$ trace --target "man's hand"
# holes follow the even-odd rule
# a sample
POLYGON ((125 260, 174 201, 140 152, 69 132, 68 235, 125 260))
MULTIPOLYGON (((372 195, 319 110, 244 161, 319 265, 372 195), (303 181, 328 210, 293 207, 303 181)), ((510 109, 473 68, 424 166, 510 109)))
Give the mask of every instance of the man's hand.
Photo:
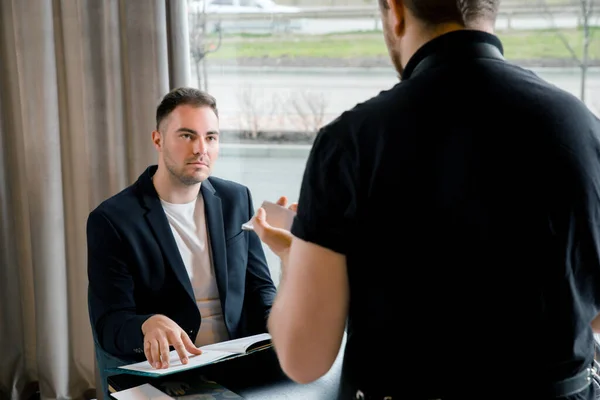
POLYGON ((144 335, 144 353, 149 363, 156 369, 164 369, 169 367, 169 346, 173 346, 178 354, 182 364, 188 364, 188 352, 195 355, 199 355, 203 352, 194 345, 187 333, 182 329, 171 319, 163 315, 154 315, 148 319, 143 323, 141 328, 144 335))
MULTIPOLYGON (((253 224, 254 230, 262 241, 279 257, 283 260, 286 258, 292 241, 293 235, 287 230, 273 227, 267 223, 266 218, 267 217, 266 212, 263 208, 259 208, 253 218, 253 224)), ((287 206, 287 198, 283 195, 277 202, 278 205, 285 207, 287 206)), ((297 203, 293 203, 288 208, 296 213, 297 203)))
MULTIPOLYGON (((286 196, 282 196, 277 200, 276 204, 286 208, 288 200, 286 196)), ((291 211, 296 212, 297 210, 298 203, 293 203, 288 207, 291 211)))

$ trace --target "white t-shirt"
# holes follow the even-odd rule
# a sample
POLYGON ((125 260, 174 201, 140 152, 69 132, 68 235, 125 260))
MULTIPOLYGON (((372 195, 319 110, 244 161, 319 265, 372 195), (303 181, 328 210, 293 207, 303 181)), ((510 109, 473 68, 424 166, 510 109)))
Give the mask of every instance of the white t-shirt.
POLYGON ((160 199, 191 282, 201 317, 201 324, 195 343, 198 347, 230 339, 225 325, 211 256, 206 224, 203 199, 200 194, 192 203, 178 204, 169 203, 160 199))

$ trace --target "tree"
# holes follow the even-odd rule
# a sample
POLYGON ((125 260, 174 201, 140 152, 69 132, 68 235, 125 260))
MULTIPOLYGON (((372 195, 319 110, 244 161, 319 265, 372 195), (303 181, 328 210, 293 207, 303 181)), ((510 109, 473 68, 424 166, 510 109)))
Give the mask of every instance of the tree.
POLYGON ((195 65, 198 84, 198 88, 208 91, 208 83, 206 63, 206 58, 208 54, 218 51, 220 49, 222 41, 222 30, 219 22, 214 29, 218 35, 216 42, 208 40, 207 29, 206 1, 202 1, 202 11, 196 10, 189 12, 190 55, 195 65))
POLYGON ((306 134, 311 136, 317 133, 324 123, 326 115, 326 110, 328 106, 328 102, 325 95, 322 91, 315 92, 304 90, 305 91, 295 92, 290 97, 289 102, 292 112, 287 113, 291 118, 296 117, 294 120, 299 122, 303 130, 306 134))
POLYGON ((590 44, 593 38, 594 32, 591 28, 594 7, 598 5, 596 0, 577 0, 577 5, 581 7, 577 27, 582 29, 583 37, 581 57, 569 41, 563 31, 560 30, 554 20, 554 14, 551 10, 546 0, 540 0, 546 14, 551 20, 557 35, 579 67, 581 71, 580 92, 580 99, 585 102, 585 89, 590 60, 589 59, 589 50, 590 44))

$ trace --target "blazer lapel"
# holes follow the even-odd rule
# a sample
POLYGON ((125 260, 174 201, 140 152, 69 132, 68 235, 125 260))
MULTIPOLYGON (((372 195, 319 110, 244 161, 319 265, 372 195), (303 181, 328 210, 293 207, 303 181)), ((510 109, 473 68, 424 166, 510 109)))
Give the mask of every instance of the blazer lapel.
POLYGON ((191 299, 195 302, 195 297, 189 276, 182 259, 171 229, 159 199, 157 199, 158 204, 151 207, 146 216, 149 224, 152 228, 154 232, 158 242, 167 261, 171 266, 176 276, 185 289, 191 299))
POLYGON ((213 264, 223 312, 225 316, 225 308, 227 292, 227 272, 226 241, 221 200, 216 194, 215 190, 209 180, 204 180, 201 186, 201 193, 203 197, 205 208, 205 214, 213 264))
POLYGON ((195 297, 189 276, 182 259, 171 229, 159 198, 153 185, 151 178, 157 168, 150 167, 146 172, 146 176, 142 175, 139 180, 142 187, 142 200, 147 210, 146 217, 147 221, 151 228, 166 260, 173 270, 176 276, 192 300, 196 302, 195 297))

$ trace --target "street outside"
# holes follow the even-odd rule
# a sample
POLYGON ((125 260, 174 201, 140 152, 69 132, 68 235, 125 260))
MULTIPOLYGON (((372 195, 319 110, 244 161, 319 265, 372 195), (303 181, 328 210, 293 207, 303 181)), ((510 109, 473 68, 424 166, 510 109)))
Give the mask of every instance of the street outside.
MULTIPOLYGON (((228 69, 209 69, 208 91, 217 98, 222 117, 221 124, 223 130, 248 129, 248 120, 255 120, 257 130, 297 130, 302 128, 302 121, 298 121, 294 124, 292 119, 298 112, 299 102, 311 102, 322 108, 312 113, 323 113, 322 123, 328 122, 345 110, 376 95, 381 91, 388 89, 399 81, 392 68, 386 69, 313 69, 234 68, 228 69)), ((580 74, 578 69, 533 69, 537 74, 552 83, 578 96, 580 85, 580 74)), ((600 112, 600 68, 594 68, 589 71, 586 83, 587 104, 600 112)), ((318 115, 309 115, 305 118, 314 118, 318 115)), ((198 83, 192 80, 192 84, 198 83)))
MULTIPOLYGON (((239 129, 242 117, 248 114, 248 102, 256 112, 261 111, 267 116, 274 109, 285 112, 285 107, 274 107, 285 103, 285 99, 294 99, 294 94, 309 93, 316 99, 325 99, 326 105, 325 121, 332 119, 343 111, 395 84, 398 80, 392 70, 354 70, 334 69, 302 71, 294 70, 257 70, 243 68, 226 71, 211 70, 209 76, 209 90, 218 100, 222 120, 223 140, 220 159, 216 163, 214 175, 236 181, 248 186, 252 192, 255 208, 264 200, 273 200, 282 195, 288 196, 291 202, 297 200, 303 172, 310 145, 259 144, 243 145, 232 143, 226 131, 239 129), (242 156, 238 151, 240 147, 245 149, 242 156), (252 96, 244 95, 249 92, 252 96)), ((539 75, 556 85, 577 95, 579 88, 579 74, 577 70, 551 69, 535 70, 539 75)), ((589 97, 595 96, 596 103, 600 108, 600 68, 590 72, 587 86, 589 97)), ((265 245, 264 247, 273 278, 278 284, 280 275, 279 260, 265 245)), ((261 128, 268 129, 270 124, 273 129, 281 128, 282 115, 261 119, 265 124, 261 128)), ((295 112, 288 109, 287 113, 295 112)))

